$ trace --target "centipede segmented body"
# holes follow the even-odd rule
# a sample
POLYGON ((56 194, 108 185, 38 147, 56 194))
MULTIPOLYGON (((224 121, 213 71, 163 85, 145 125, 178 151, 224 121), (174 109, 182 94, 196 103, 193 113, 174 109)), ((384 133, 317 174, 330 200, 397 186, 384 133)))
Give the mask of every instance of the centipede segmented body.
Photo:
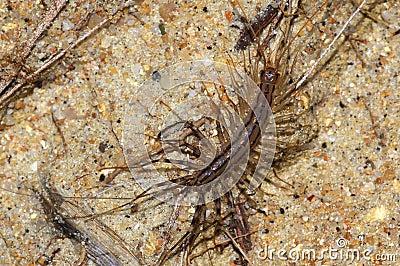
MULTIPOLYGON (((253 155, 257 155, 257 149, 262 137, 260 125, 257 113, 264 113, 268 104, 272 109, 272 113, 268 113, 265 118, 275 115, 281 127, 276 129, 278 133, 285 132, 288 136, 298 129, 289 125, 297 118, 293 115, 294 96, 300 89, 291 80, 284 68, 291 68, 285 60, 289 60, 288 47, 292 44, 286 40, 292 29, 285 31, 281 30, 281 22, 284 16, 283 7, 290 5, 291 0, 280 4, 270 4, 259 12, 252 21, 246 18, 245 27, 234 47, 238 51, 248 50, 255 51, 255 56, 247 59, 251 67, 245 66, 260 91, 253 103, 246 103, 239 97, 239 104, 235 106, 243 121, 243 127, 238 127, 238 133, 231 139, 225 137, 225 130, 222 125, 216 123, 216 129, 221 140, 221 144, 215 156, 206 168, 175 177, 167 180, 177 185, 192 186, 198 186, 212 182, 220 176, 229 166, 244 155, 243 149, 248 146, 253 155), (279 51, 272 55, 267 53, 267 49, 271 46, 270 41, 275 41, 279 51), (272 31, 280 31, 285 32, 277 39, 272 31), (262 37, 264 29, 270 27, 267 36, 262 37), (251 48, 252 42, 256 42, 255 46, 251 48)), ((194 259, 203 255, 210 249, 198 250, 200 244, 207 241, 206 236, 212 235, 214 243, 214 249, 221 252, 228 247, 233 249, 237 255, 237 265, 250 265, 254 260, 247 255, 252 250, 253 244, 251 238, 253 231, 249 218, 252 214, 248 205, 252 201, 250 193, 246 191, 250 182, 249 178, 254 172, 249 161, 249 167, 232 190, 212 202, 195 206, 193 215, 189 218, 190 224, 185 232, 170 243, 163 243, 159 253, 155 252, 150 260, 157 265, 165 265, 169 259, 179 258, 183 265, 190 265, 194 259), (210 210, 214 211, 211 215, 210 210)), ((208 118, 203 117, 195 121, 180 121, 180 135, 174 142, 184 154, 197 159, 201 154, 198 143, 207 138, 201 128, 207 124, 208 118)), ((149 188, 140 193, 126 203, 101 213, 91 214, 86 217, 69 217, 95 219, 103 215, 115 213, 119 211, 130 209, 133 214, 137 214, 136 206, 159 193, 174 193, 176 187, 170 186, 165 182, 149 188)), ((173 161, 165 155, 169 152, 168 147, 160 145, 147 155, 150 160, 142 164, 139 156, 137 164, 129 167, 144 168, 150 164, 165 163, 173 163, 185 165, 185 162, 173 161)), ((67 222, 62 225, 55 223, 66 235, 79 241, 89 237, 75 228, 72 223, 67 222)), ((154 139, 159 142, 175 125, 161 129, 158 135, 154 139)), ((91 245, 86 246, 91 257, 95 256, 99 247, 93 240, 91 245)), ((48 201, 41 202, 46 208, 52 210, 60 207, 48 201)), ((127 166, 111 174, 112 178, 107 178, 107 183, 111 182, 121 170, 127 170, 127 166)), ((164 239, 168 239, 173 226, 168 226, 168 230, 164 231, 164 239)), ((147 264, 146 259, 137 256, 140 263, 147 264)), ((110 256, 114 265, 118 265, 118 259, 110 256)), ((285 23, 290 25, 292 18, 287 17, 285 23)), ((284 145, 278 147, 278 151, 285 149, 284 145)), ((234 66, 232 78, 239 78, 234 75, 234 66)), ((61 215, 52 211, 53 215, 61 215)))
MULTIPOLYGON (((245 265, 251 263, 246 255, 251 249, 251 228, 249 223, 247 210, 243 207, 244 201, 240 193, 230 191, 213 202, 214 207, 209 204, 197 205, 191 223, 190 230, 162 253, 156 263, 161 265, 179 252, 183 252, 182 259, 186 265, 190 265, 192 251, 199 239, 200 234, 205 234, 213 227, 219 228, 213 233, 225 235, 239 254, 239 263, 245 265), (204 213, 211 208, 215 208, 215 217, 211 221, 204 213), (221 213, 221 207, 222 203, 229 205, 228 212, 224 217, 221 213)), ((242 114, 244 125, 237 134, 238 138, 229 140, 222 144, 217 154, 206 168, 185 176, 170 180, 178 185, 197 186, 211 182, 227 169, 228 165, 243 155, 242 150, 248 145, 252 151, 259 145, 262 131, 256 113, 266 112, 268 105, 273 106, 277 85, 282 85, 283 80, 278 72, 278 68, 270 67, 265 61, 264 50, 267 43, 258 41, 258 58, 255 62, 264 61, 264 66, 262 70, 254 75, 258 75, 257 82, 260 89, 260 93, 252 104, 255 109, 250 109, 248 104, 241 101, 242 105, 238 107, 238 112, 242 114), (233 148, 231 142, 236 144, 233 148)), ((250 43, 252 39, 258 38, 264 29, 278 16, 282 16, 280 9, 270 5, 258 14, 246 31, 241 34, 235 48, 239 50, 245 49, 250 43)), ((185 121, 185 129, 178 139, 182 140, 191 136, 200 140, 205 137, 198 129, 206 122, 203 118, 195 122, 185 121)), ((150 155, 150 163, 169 162, 163 155, 166 150, 162 148, 150 155)), ((142 193, 137 199, 148 196, 153 193, 173 191, 174 187, 169 187, 163 190, 162 186, 167 186, 167 183, 161 183, 156 187, 157 192, 150 189, 142 193)), ((194 147, 184 141, 179 141, 180 148, 185 149, 188 154, 196 154, 194 147)), ((244 175, 235 186, 242 192, 250 182, 244 175)), ((217 131, 223 136, 224 129, 218 125, 217 131)), ((245 174, 252 175, 252 171, 250 168, 245 174)), ((265 119, 269 119, 270 112, 265 119)), ((278 23, 272 26, 277 27, 278 23)))

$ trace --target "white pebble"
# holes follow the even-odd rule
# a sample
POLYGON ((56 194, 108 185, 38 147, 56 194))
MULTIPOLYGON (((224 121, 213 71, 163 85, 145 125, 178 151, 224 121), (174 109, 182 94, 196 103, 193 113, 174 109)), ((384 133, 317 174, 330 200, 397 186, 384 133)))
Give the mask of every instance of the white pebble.
POLYGON ((40 140, 40 143, 43 149, 46 149, 47 146, 45 141, 44 140, 40 140))
POLYGON ((391 23, 395 22, 393 21, 395 18, 394 14, 392 12, 385 10, 387 11, 384 11, 381 13, 382 19, 386 21, 387 22, 391 23))
POLYGON ((62 30, 64 31, 68 31, 72 29, 73 29, 74 25, 73 23, 72 23, 68 20, 64 20, 62 23, 62 30))
POLYGON ((30 167, 32 171, 37 171, 38 167, 38 163, 37 162, 33 162, 35 163, 32 163, 30 167))

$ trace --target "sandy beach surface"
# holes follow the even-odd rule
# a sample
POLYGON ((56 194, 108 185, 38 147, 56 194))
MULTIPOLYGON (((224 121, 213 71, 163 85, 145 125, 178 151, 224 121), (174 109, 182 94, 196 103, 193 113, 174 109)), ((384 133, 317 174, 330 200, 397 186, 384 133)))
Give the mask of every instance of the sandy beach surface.
MULTIPOLYGON (((240 65, 244 56, 234 50, 242 25, 237 7, 228 1, 137 1, 135 6, 124 10, 120 16, 72 51, 58 65, 47 72, 29 95, 18 98, 8 106, 0 128, 0 219, 0 265, 86 265, 95 265, 91 260, 86 261, 83 245, 62 236, 48 220, 37 192, 43 191, 43 182, 48 183, 75 205, 63 205, 70 216, 103 212, 128 202, 140 191, 129 172, 123 172, 112 180, 105 180, 114 170, 107 167, 124 166, 123 140, 130 134, 142 136, 161 129, 157 124, 151 124, 154 131, 143 132, 143 128, 132 126, 128 133, 125 125, 142 124, 140 117, 126 111, 139 95, 157 98, 147 82, 157 80, 162 70, 182 61, 207 60, 227 62, 229 56, 240 65)), ((400 33, 400 4, 395 1, 383 1, 369 11, 356 16, 346 31, 347 41, 342 37, 336 44, 332 58, 318 69, 317 73, 306 85, 304 98, 313 109, 310 114, 319 131, 306 150, 276 171, 280 179, 293 184, 293 188, 283 188, 264 182, 254 197, 257 207, 269 215, 258 213, 248 218, 252 228, 252 256, 258 256, 259 265, 396 265, 400 259, 400 157, 399 153, 400 89, 400 33), (360 258, 346 257, 348 253, 359 254, 360 258), (314 251, 317 257, 311 259, 306 255, 314 251), (278 250, 286 251, 284 256, 278 257, 278 250)), ((78 226, 123 257, 121 262, 133 265, 133 257, 142 257, 147 266, 154 262, 161 249, 177 240, 189 227, 194 207, 178 208, 158 203, 154 198, 146 203, 91 220, 83 218, 73 220, 78 226), (101 234, 107 230, 118 235, 118 239, 101 234)), ((91 7, 96 10, 85 27, 92 28, 124 1, 69 1, 66 7, 36 45, 26 64, 33 69, 47 59, 51 53, 67 46, 76 39, 75 25, 91 7)), ((27 40, 53 1, 10 1, 0 0, 0 63, 5 70, 22 40, 27 40)), ((302 65, 293 69, 293 79, 298 79, 315 61, 356 7, 328 0, 313 21, 302 30, 299 57, 302 65)), ((237 254, 230 245, 221 253, 211 251, 194 260, 192 265, 235 265, 237 254)), ((171 93, 164 101, 172 104, 181 98, 199 95, 195 88, 171 93)), ((241 2, 250 18, 263 1, 241 2)), ((175 265, 180 263, 179 256, 166 264, 175 265)), ((196 251, 213 245, 211 240, 196 251)), ((154 108, 154 116, 166 109, 154 108)), ((136 150, 130 154, 139 157, 136 150)), ((366 9, 372 6, 369 0, 366 9)))

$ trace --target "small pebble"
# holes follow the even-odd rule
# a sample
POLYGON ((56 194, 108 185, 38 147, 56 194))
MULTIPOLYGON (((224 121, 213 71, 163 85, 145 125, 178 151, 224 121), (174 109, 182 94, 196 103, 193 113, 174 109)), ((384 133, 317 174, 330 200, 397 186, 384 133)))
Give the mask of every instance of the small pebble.
POLYGON ((8 114, 4 117, 3 121, 6 126, 11 126, 15 124, 15 121, 13 116, 8 114))
POLYGON ((386 10, 381 13, 381 15, 383 20, 389 23, 395 23, 397 18, 394 13, 393 13, 389 11, 386 10))
POLYGON ((68 20, 64 20, 62 23, 62 30, 64 31, 68 31, 74 28, 74 24, 72 23, 68 20))
POLYGON ((151 78, 153 79, 151 80, 157 81, 157 82, 161 80, 161 73, 158 71, 154 71, 152 74, 151 78))
POLYGON ((32 163, 30 167, 31 170, 33 171, 37 171, 38 169, 38 165, 37 161, 33 163, 32 163))

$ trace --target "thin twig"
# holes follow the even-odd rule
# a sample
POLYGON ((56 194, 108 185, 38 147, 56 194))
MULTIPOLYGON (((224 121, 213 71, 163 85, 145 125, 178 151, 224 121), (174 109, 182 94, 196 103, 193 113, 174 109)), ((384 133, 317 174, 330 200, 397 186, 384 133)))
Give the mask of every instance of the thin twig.
POLYGON ((51 115, 52 121, 54 124, 57 130, 57 131, 61 138, 64 149, 64 151, 67 155, 68 151, 68 147, 66 141, 59 124, 58 123, 58 122, 54 116, 54 114, 52 111, 51 115))
MULTIPOLYGON (((14 69, 13 73, 5 79, 0 80, 0 95, 2 95, 13 82, 17 79, 18 75, 22 68, 27 58, 30 54, 34 47, 37 41, 53 22, 57 17, 60 13, 62 9, 66 6, 68 0, 57 0, 52 8, 47 12, 45 16, 34 31, 31 36, 27 41, 23 43, 21 51, 18 54, 18 59, 10 68, 14 69)), ((3 97, 0 98, 0 104, 3 100, 3 97)))
POLYGON ((320 63, 326 55, 332 48, 333 46, 340 37, 349 24, 353 19, 361 10, 363 6, 366 2, 366 0, 363 0, 363 1, 358 7, 351 15, 343 26, 335 37, 330 43, 326 49, 324 49, 324 50, 320 56, 309 69, 301 79, 297 82, 296 86, 296 90, 302 85, 320 63))
MULTIPOLYGON (((9 81, 1 81, 0 86, 0 110, 2 110, 9 102, 15 94, 21 90, 26 86, 38 79, 43 72, 47 70, 61 60, 66 54, 79 45, 112 20, 118 13, 127 8, 135 4, 134 0, 130 0, 126 2, 107 17, 105 18, 99 23, 64 49, 54 54, 49 58, 39 67, 32 73, 18 83, 14 86, 10 88, 7 87, 15 81, 18 74, 13 78, 6 79, 9 81), (2 85, 3 82, 6 85, 2 85)), ((41 33, 40 34, 36 33, 35 36, 40 36, 43 31, 44 26, 40 25, 38 28, 41 33)), ((24 51, 31 50, 34 44, 29 44, 24 51)), ((30 42, 38 40, 31 37, 30 42)), ((86 16, 81 19, 86 21, 86 16)), ((29 55, 29 52, 25 52, 26 56, 29 55)), ((62 1, 58 1, 58 7, 62 1)))

